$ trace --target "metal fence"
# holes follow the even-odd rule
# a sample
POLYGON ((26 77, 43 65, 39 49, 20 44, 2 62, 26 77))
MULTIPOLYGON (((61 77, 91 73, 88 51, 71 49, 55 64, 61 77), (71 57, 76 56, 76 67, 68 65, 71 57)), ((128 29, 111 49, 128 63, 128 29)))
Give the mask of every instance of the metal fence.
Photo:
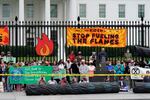
POLYGON ((12 55, 16 57, 18 61, 25 61, 38 60, 43 58, 39 56, 37 56, 35 51, 35 47, 37 43, 37 37, 41 37, 42 32, 43 33, 47 34, 48 37, 53 40, 55 45, 53 54, 47 57, 46 58, 46 59, 51 61, 63 59, 67 59, 67 57, 71 51, 74 51, 76 55, 78 51, 81 51, 83 56, 87 59, 88 59, 92 52, 99 52, 101 49, 101 47, 68 47, 66 44, 66 31, 67 27, 83 28, 92 27, 100 27, 116 29, 125 28, 127 29, 127 47, 125 48, 106 48, 106 52, 108 53, 108 59, 111 60, 123 60, 126 49, 129 48, 134 58, 134 59, 139 60, 140 58, 136 53, 134 47, 135 46, 139 45, 140 46, 146 47, 150 47, 150 22, 148 21, 143 21, 143 17, 140 21, 80 21, 78 18, 78 21, 48 21, 50 22, 42 21, 25 21, 21 22, 17 20, 17 18, 16 17, 15 21, 0 21, 0 27, 3 27, 7 25, 9 27, 10 41, 10 45, 8 46, 0 46, 0 52, 3 51, 6 53, 7 51, 11 51, 12 55))

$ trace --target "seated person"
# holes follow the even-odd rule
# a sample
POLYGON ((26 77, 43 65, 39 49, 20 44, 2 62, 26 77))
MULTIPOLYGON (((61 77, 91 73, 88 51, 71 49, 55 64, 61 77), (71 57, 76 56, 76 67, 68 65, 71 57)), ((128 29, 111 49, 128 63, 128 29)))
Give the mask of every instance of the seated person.
POLYGON ((119 78, 121 79, 119 81, 120 89, 120 90, 126 92, 128 92, 128 86, 123 76, 119 78))
POLYGON ((89 83, 87 80, 87 78, 85 78, 81 79, 82 80, 78 83, 89 83))
POLYGON ((66 86, 68 83, 66 77, 63 77, 61 81, 60 82, 61 87, 62 86, 66 86))
POLYGON ((145 75, 143 80, 145 81, 143 82, 150 82, 150 72, 148 71, 146 71, 146 77, 145 75))
POLYGON ((110 73, 114 72, 114 68, 111 63, 112 62, 108 61, 106 66, 105 67, 106 71, 108 71, 110 73))
POLYGON ((48 81, 48 84, 57 84, 57 81, 53 79, 55 78, 53 77, 50 78, 52 79, 48 81))
POLYGON ((39 81, 39 85, 45 85, 46 83, 45 79, 42 75, 39 81))

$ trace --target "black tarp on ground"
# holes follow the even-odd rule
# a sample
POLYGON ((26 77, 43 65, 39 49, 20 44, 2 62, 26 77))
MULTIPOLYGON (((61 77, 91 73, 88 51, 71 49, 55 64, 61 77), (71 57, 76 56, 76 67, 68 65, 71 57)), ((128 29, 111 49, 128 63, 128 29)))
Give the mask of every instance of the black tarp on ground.
POLYGON ((136 93, 150 93, 150 83, 146 82, 148 83, 142 82, 136 82, 135 85, 134 89, 133 87, 133 92, 136 93))
POLYGON ((110 83, 111 82, 100 82, 98 83, 80 83, 72 84, 68 84, 64 86, 58 85, 27 85, 25 92, 26 92, 26 95, 49 95, 64 94, 87 94, 102 93, 118 93, 119 91, 119 87, 118 83, 114 82, 110 83))

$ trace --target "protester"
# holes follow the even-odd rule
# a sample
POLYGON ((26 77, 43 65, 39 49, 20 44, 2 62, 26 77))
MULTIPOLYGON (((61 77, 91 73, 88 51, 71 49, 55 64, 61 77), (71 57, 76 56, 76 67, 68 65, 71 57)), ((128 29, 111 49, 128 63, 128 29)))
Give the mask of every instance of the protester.
POLYGON ((146 82, 150 82, 150 72, 148 71, 146 71, 146 77, 145 75, 143 81, 146 82))
POLYGON ((81 79, 82 80, 78 83, 88 83, 90 82, 86 79, 88 78, 83 77, 85 78, 81 79))
POLYGON ((72 62, 71 63, 70 59, 67 59, 66 65, 67 73, 68 74, 72 73, 70 71, 70 70, 72 62))
POLYGON ((78 64, 80 64, 82 59, 83 59, 82 53, 83 52, 79 51, 77 57, 76 57, 78 64))
POLYGON ((61 70, 65 68, 65 65, 63 60, 61 59, 58 64, 59 71, 60 70, 61 70))
MULTIPOLYGON (((124 66, 124 65, 119 62, 121 61, 117 61, 117 63, 115 67, 114 68, 115 73, 118 74, 124 74, 124 69, 125 71, 124 66)), ((118 81, 120 77, 116 77, 114 78, 118 81)))
POLYGON ((38 82, 40 86, 41 85, 45 85, 46 83, 44 76, 41 76, 38 82))
POLYGON ((53 79, 55 78, 53 77, 50 78, 52 79, 48 81, 48 84, 57 84, 57 81, 53 79))
POLYGON ((70 55, 69 53, 69 58, 72 63, 75 59, 75 55, 73 51, 71 51, 70 55))
MULTIPOLYGON (((89 72, 89 67, 85 64, 85 60, 84 59, 81 61, 81 65, 79 66, 79 70, 80 74, 88 74, 89 72)), ((80 79, 81 81, 83 78, 87 78, 86 79, 89 83, 89 77, 87 76, 81 76, 80 79)))
POLYGON ((115 67, 114 68, 114 69, 117 75, 118 74, 124 74, 124 69, 125 71, 124 66, 124 65, 119 62, 121 61, 117 61, 117 63, 115 67))
POLYGON ((0 57, 0 58, 2 61, 5 56, 5 53, 3 52, 1 52, 0 57))
MULTIPOLYGON (((81 74, 79 72, 79 68, 77 62, 77 60, 73 60, 75 61, 71 64, 70 73, 71 74, 81 74)), ((80 80, 80 76, 78 76, 77 79, 78 82, 80 80)))
POLYGON ((131 62, 132 58, 132 54, 131 54, 129 49, 128 48, 125 54, 124 55, 126 63, 127 62, 131 62))
MULTIPOLYGON (((11 84, 10 85, 10 80, 11 76, 7 76, 7 92, 12 92, 13 90, 13 86, 15 85, 11 84)), ((9 73, 14 67, 13 68, 13 63, 11 61, 7 67, 6 72, 6 74, 10 74, 9 73)))
POLYGON ((125 65, 125 69, 124 74, 130 74, 129 62, 128 64, 128 61, 125 65))
POLYGON ((76 59, 71 65, 70 70, 72 75, 73 74, 79 74, 79 70, 76 59))
POLYGON ((123 76, 122 76, 119 81, 120 89, 120 91, 127 92, 128 92, 128 86, 126 82, 126 81, 123 76))
POLYGON ((77 77, 73 77, 72 80, 72 84, 78 83, 78 81, 77 77))
POLYGON ((100 67, 104 67, 106 63, 107 57, 107 53, 106 53, 104 48, 103 47, 99 53, 98 54, 98 58, 97 56, 99 64, 100 67))
POLYGON ((61 87, 62 86, 66 86, 68 83, 66 78, 64 76, 60 82, 61 87))
POLYGON ((92 54, 89 58, 89 61, 92 61, 93 65, 96 66, 96 52, 92 52, 92 54))
POLYGON ((111 62, 112 61, 108 61, 105 67, 106 71, 108 71, 108 74, 113 74, 114 72, 114 68, 111 62))
MULTIPOLYGON (((107 61, 107 63, 105 67, 106 73, 109 74, 114 74, 114 67, 111 62, 112 61, 107 61)), ((114 77, 112 76, 107 76, 106 79, 106 81, 113 81, 114 79, 114 77)))
POLYGON ((89 73, 90 77, 89 75, 89 81, 94 81, 92 79, 94 76, 95 67, 93 63, 94 62, 90 60, 89 63, 89 67, 88 65, 89 69, 89 73))
MULTIPOLYGON (((58 68, 58 64, 56 60, 55 59, 52 66, 53 68, 53 72, 52 73, 54 74, 58 74, 60 69, 58 68)), ((60 78, 58 76, 54 76, 54 81, 55 79, 58 84, 60 80, 60 78)))

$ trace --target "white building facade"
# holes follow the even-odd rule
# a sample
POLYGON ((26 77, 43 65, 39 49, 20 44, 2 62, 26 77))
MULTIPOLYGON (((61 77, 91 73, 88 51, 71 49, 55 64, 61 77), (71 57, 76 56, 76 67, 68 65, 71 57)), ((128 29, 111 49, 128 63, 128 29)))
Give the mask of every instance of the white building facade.
POLYGON ((105 20, 109 21, 110 20, 119 21, 126 20, 124 21, 133 20, 140 20, 140 17, 143 16, 145 20, 150 20, 150 0, 0 0, 0 21, 10 21, 14 20, 15 16, 18 16, 19 20, 22 21, 31 21, 29 20, 36 21, 49 21, 54 20, 65 21, 65 20, 69 21, 74 20, 72 21, 77 20, 77 17, 80 16, 81 20, 87 20, 98 21, 105 20))

